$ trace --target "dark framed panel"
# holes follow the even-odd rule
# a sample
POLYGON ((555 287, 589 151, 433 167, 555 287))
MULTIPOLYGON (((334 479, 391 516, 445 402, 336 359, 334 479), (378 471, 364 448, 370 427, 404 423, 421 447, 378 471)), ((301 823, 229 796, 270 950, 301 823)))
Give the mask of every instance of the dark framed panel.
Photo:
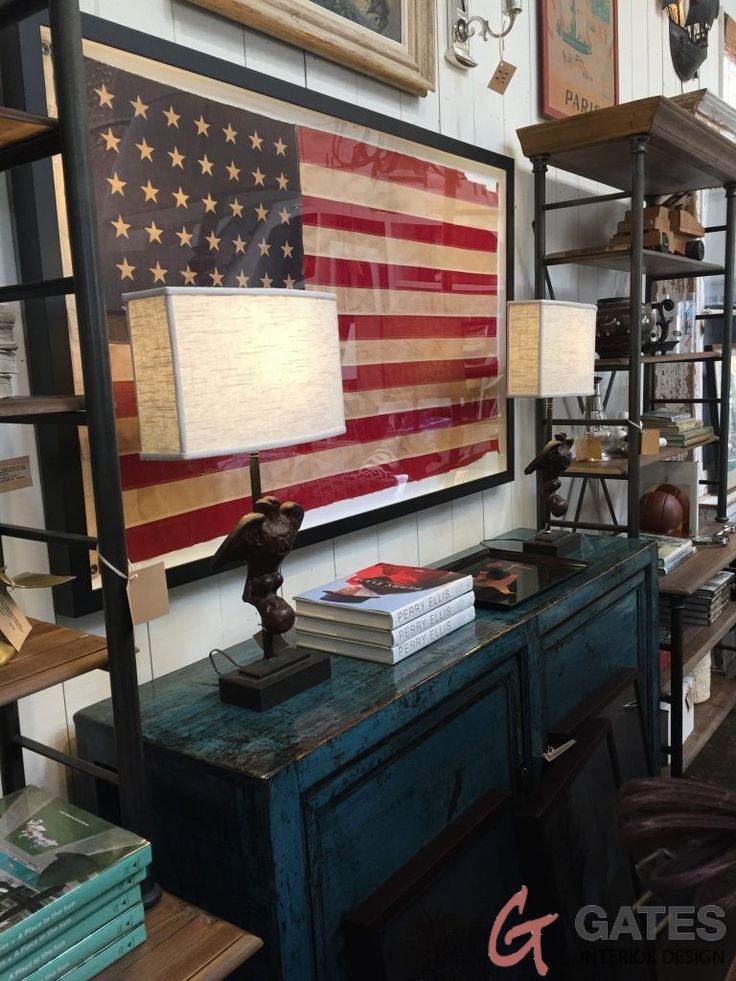
MULTIPOLYGON (((308 515, 297 545, 307 545, 513 480, 513 407, 505 398, 505 301, 513 296, 514 165, 510 159, 91 17, 84 17, 91 144, 116 398, 130 560, 166 559, 170 587, 210 574, 209 559, 219 540, 250 506, 246 459, 231 458, 182 464, 145 463, 136 456, 135 386, 125 368, 125 329, 119 295, 155 284, 291 286, 335 290, 341 316, 348 433, 332 441, 264 454, 264 487, 305 503, 308 515), (252 166, 254 158, 266 148, 269 164, 252 166), (366 191, 359 202, 345 184, 366 191), (285 262, 268 265, 281 252, 285 262)), ((46 162, 17 170, 12 186, 22 279, 58 276, 63 267, 52 167, 46 162)), ((75 433, 41 433, 39 441, 47 524, 61 530, 86 531, 92 519, 84 499, 83 450, 75 433)), ((27 304, 30 371, 38 392, 74 393, 74 325, 63 300, 27 304)), ((3 74, 7 101, 31 111, 45 111, 51 91, 46 88, 39 19, 4 38, 3 74)), ((54 552, 54 568, 78 577, 57 599, 58 612, 78 616, 100 607, 94 588, 95 557, 54 552)))
POLYGON ((638 672, 632 669, 620 669, 613 674, 608 681, 595 690, 549 732, 549 741, 554 747, 577 737, 577 733, 592 719, 604 719, 610 723, 622 784, 629 780, 654 775, 657 768, 649 758, 645 723, 638 672))
MULTIPOLYGON (((451 981, 490 981, 499 974, 488 957, 489 937, 496 917, 522 886, 514 829, 510 794, 491 791, 467 811, 363 903, 344 918, 349 977, 354 981, 451 981)), ((529 962, 502 970, 513 981, 526 981, 538 975, 529 962)))
POLYGON ((579 936, 574 925, 579 910, 590 905, 604 908, 612 923, 622 906, 632 906, 640 894, 628 853, 616 842, 615 817, 621 775, 610 721, 595 718, 575 730, 576 745, 550 764, 536 790, 517 807, 516 817, 522 866, 530 897, 527 917, 558 914, 558 919, 543 932, 544 955, 552 977, 563 977, 568 981, 644 981, 649 978, 646 955, 641 965, 625 956, 624 940, 610 946, 607 941, 590 942, 579 936))

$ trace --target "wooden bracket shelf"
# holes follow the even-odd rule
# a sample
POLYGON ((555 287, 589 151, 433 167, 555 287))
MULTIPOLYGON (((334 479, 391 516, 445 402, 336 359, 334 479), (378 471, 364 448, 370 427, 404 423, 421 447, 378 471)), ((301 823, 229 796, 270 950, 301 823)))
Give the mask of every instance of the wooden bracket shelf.
MULTIPOLYGON (((723 638, 726 634, 736 626, 736 602, 730 602, 720 616, 712 624, 705 626, 690 624, 686 625, 683 634, 683 648, 684 654, 683 675, 691 674, 700 662, 723 638)), ((670 669, 662 669, 661 676, 661 685, 670 684, 670 669)))
POLYGON ((699 753, 707 744, 736 704, 736 680, 721 677, 714 675, 711 680, 711 696, 709 700, 699 705, 694 705, 695 723, 694 729, 683 745, 683 769, 687 770, 699 753))
POLYGON ((89 634, 70 628, 38 621, 32 621, 33 628, 21 651, 7 664, 0 668, 0 706, 5 706, 23 697, 48 688, 94 669, 107 667, 107 650, 105 638, 89 634))
POLYGON ((0 106, 0 151, 47 134, 57 130, 57 122, 53 118, 28 113, 0 106))
POLYGON ((146 915, 147 939, 143 944, 96 976, 97 981, 198 981, 222 981, 262 947, 262 940, 225 921, 213 917, 165 892, 161 899, 146 915))
MULTIPOLYGON (((575 461, 562 475, 570 478, 579 477, 600 478, 624 480, 628 479, 628 459, 624 457, 599 462, 591 461, 575 461)), ((684 454, 719 441, 716 437, 712 437, 687 447, 668 446, 660 450, 657 454, 643 455, 639 458, 639 467, 644 468, 653 464, 674 459, 684 454)))

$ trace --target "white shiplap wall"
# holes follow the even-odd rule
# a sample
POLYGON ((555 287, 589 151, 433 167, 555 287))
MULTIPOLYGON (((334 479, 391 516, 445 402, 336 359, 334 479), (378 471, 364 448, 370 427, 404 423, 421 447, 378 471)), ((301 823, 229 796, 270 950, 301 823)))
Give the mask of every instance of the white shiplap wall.
MULTIPOLYGON (((82 8, 87 12, 235 63, 517 158, 516 296, 531 296, 533 269, 531 229, 532 187, 528 164, 519 154, 515 129, 538 120, 537 4, 531 0, 506 43, 505 57, 519 68, 505 99, 485 88, 499 56, 496 43, 473 42, 480 68, 462 74, 439 58, 437 91, 420 100, 229 22, 179 0, 82 0, 82 8)), ((515 526, 534 523, 533 482, 522 475, 512 484, 293 553, 284 567, 287 596, 379 559, 424 564, 515 526)), ((241 602, 242 574, 236 571, 173 591, 169 616, 137 630, 140 680, 153 679, 204 656, 211 647, 232 645, 254 630, 254 618, 241 602)), ((654 94, 675 94, 682 89, 670 65, 667 29, 659 0, 619 0, 620 92, 622 102, 654 94)), ((27 734, 67 749, 73 737, 73 712, 108 694, 107 675, 95 672, 21 702, 22 724, 27 734)), ((618 213, 614 205, 605 214, 599 209, 552 213, 549 223, 549 249, 554 250, 600 241, 602 222, 611 227, 618 213)), ((572 268, 554 275, 557 297, 588 300, 625 290, 625 281, 589 270, 572 268)), ((38 487, 0 497, 3 519, 26 524, 43 524, 38 487)), ((517 474, 533 453, 531 403, 517 403, 517 474)), ((33 451, 32 435, 21 427, 1 427, 0 458, 33 451)), ((6 542, 9 568, 17 570, 44 566, 43 548, 6 542)), ((31 756, 28 761, 29 778, 62 789, 63 770, 31 756)), ((550 199, 574 196, 594 190, 595 186, 563 174, 550 188, 550 199)), ((713 50, 699 83, 719 92, 718 31, 713 31, 713 50)), ((0 282, 15 281, 13 250, 7 239, 0 251, 0 282)), ((474 11, 498 20, 500 0, 473 0, 474 11)), ((437 18, 440 53, 446 46, 445 0, 438 0, 437 18)), ((30 598, 35 615, 52 617, 47 596, 30 598)), ((0 187, 0 222, 8 229, 8 202, 4 187, 0 187)), ((102 632, 101 617, 80 625, 95 632, 102 632)))

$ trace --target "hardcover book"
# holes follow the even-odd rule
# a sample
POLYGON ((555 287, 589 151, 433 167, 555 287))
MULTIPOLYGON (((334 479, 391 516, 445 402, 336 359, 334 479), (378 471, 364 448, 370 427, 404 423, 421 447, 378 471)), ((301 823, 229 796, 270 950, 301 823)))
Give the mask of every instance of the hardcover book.
POLYGON ((306 592, 295 598, 295 612, 325 619, 367 625, 392 630, 472 590, 472 579, 470 575, 440 570, 378 563, 348 577, 306 592))
POLYGON ((143 872, 151 862, 151 848, 148 842, 36 787, 29 786, 0 800, 0 956, 4 956, 16 946, 28 941, 35 933, 69 917, 74 911, 122 881, 143 872))
POLYGON ((146 933, 144 924, 136 927, 128 933, 91 956, 86 960, 62 976, 61 981, 88 981, 119 960, 146 940, 146 933))
POLYGON ((34 971, 23 975, 23 981, 56 981, 60 978, 65 978, 71 971, 108 946, 125 937, 133 930, 143 927, 145 934, 144 921, 144 911, 142 903, 138 902, 135 906, 103 924, 57 956, 34 971))
POLYGON ((298 632, 304 636, 305 646, 309 646, 309 637, 314 634, 387 648, 398 647, 424 631, 436 626, 473 606, 475 597, 473 592, 467 592, 453 600, 431 610, 427 613, 407 622, 393 630, 378 628, 303 615, 297 619, 296 627, 298 632))
POLYGON ((38 970, 74 945, 80 942, 118 916, 142 903, 140 885, 134 885, 118 893, 115 888, 104 894, 98 902, 91 902, 47 930, 41 931, 29 941, 12 950, 8 955, 0 960, 0 977, 5 981, 23 981, 31 973, 38 970))
POLYGON ((304 634, 297 628, 297 646, 388 664, 395 664, 474 620, 475 616, 475 607, 471 606, 463 611, 406 640, 403 644, 390 648, 312 633, 304 634))

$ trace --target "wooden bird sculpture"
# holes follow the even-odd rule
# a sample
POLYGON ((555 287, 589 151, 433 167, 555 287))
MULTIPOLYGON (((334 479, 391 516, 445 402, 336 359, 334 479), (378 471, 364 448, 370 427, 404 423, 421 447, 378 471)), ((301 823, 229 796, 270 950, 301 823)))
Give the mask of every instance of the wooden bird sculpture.
MULTIPOLYGON (((295 611, 279 594, 283 581, 280 569, 282 562, 292 549, 304 516, 304 508, 293 502, 281 502, 275 497, 267 496, 255 501, 254 512, 244 515, 216 552, 212 561, 212 570, 219 571, 232 564, 246 562, 247 572, 242 600, 257 607, 265 635, 280 635, 290 630, 295 621, 295 611)), ((273 656, 273 644, 264 645, 265 656, 273 656)))

